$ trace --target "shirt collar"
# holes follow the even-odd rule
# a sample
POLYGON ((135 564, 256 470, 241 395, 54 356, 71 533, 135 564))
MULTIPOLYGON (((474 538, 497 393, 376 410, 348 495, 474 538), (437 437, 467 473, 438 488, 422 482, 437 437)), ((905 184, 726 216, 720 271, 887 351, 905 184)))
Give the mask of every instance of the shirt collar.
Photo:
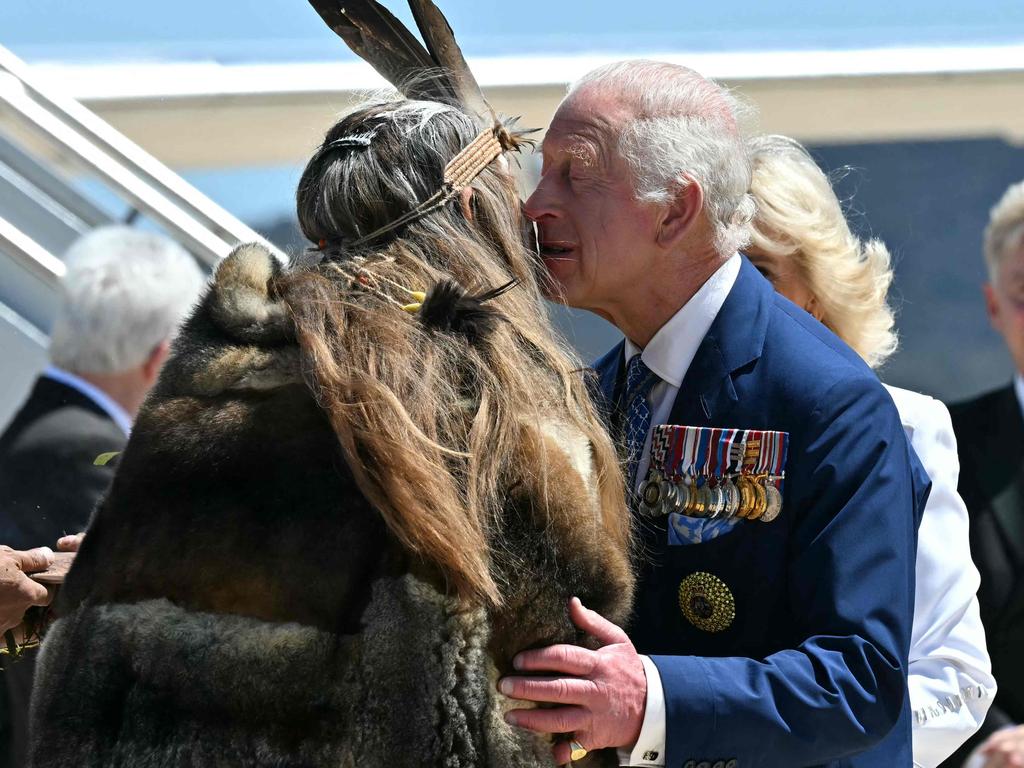
POLYGON ((72 373, 51 364, 43 371, 42 375, 50 379, 71 387, 89 399, 105 412, 122 430, 127 437, 130 433, 131 425, 131 418, 127 411, 103 391, 91 383, 72 373))
POLYGON ((722 307, 738 276, 742 260, 737 252, 714 272, 689 301, 658 330, 643 351, 627 338, 625 342, 625 358, 627 363, 635 354, 641 354, 643 361, 660 379, 679 389, 701 343, 722 307))

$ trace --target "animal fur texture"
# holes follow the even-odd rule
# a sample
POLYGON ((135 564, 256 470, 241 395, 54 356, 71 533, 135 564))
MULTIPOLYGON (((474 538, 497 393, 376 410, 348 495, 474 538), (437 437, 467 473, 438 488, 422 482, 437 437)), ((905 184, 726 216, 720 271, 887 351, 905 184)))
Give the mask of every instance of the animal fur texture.
MULTIPOLYGON (((509 488, 509 504, 494 542, 496 581, 506 586, 500 607, 472 606, 451 596, 436 568, 408 552, 358 490, 335 435, 304 377, 289 314, 276 288, 285 268, 258 246, 242 246, 220 265, 207 293, 175 342, 171 358, 139 415, 112 486, 100 505, 56 606, 60 616, 45 640, 37 675, 32 715, 31 766, 166 768, 172 766, 319 767, 550 766, 550 742, 507 726, 501 716, 512 705, 495 689, 516 651, 557 642, 588 642, 570 624, 565 606, 571 594, 621 624, 630 609, 632 578, 626 553, 609 548, 601 527, 588 444, 554 417, 540 429, 524 428, 524 467, 544 456, 554 467, 547 489, 533 489, 527 477, 509 488)), ((586 761, 614 765, 614 754, 596 752, 586 761)))

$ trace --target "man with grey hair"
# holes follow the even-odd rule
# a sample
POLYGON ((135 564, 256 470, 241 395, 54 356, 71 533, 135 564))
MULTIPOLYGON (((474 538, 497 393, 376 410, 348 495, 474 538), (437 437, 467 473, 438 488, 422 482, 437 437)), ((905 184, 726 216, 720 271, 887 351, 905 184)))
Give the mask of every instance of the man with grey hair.
POLYGON ((1020 650, 1024 645, 1024 180, 1009 187, 992 210, 982 243, 989 280, 983 289, 991 326, 1002 336, 1016 370, 1011 383, 950 408, 961 461, 959 489, 970 514, 970 541, 973 558, 981 575, 978 597, 992 661, 992 672, 1000 686, 981 730, 947 763, 958 767, 966 754, 981 744, 969 765, 974 768, 1024 765, 1024 663, 1020 650))
POLYGON ((613 321, 626 338, 596 364, 597 379, 612 430, 625 445, 637 519, 639 585, 629 634, 573 599, 569 617, 601 647, 556 646, 522 652, 498 687, 512 697, 557 706, 510 711, 507 720, 532 731, 569 734, 555 746, 555 763, 581 758, 590 749, 617 747, 622 765, 724 768, 743 766, 911 766, 910 708, 905 695, 913 602, 915 536, 930 482, 910 450, 893 402, 863 361, 817 321, 780 295, 737 250, 744 246, 751 214, 750 167, 733 100, 726 91, 689 69, 659 62, 637 61, 608 65, 585 76, 564 98, 544 139, 542 177, 525 210, 538 226, 541 253, 557 298, 613 321))
MULTIPOLYGON (((116 226, 97 229, 74 242, 65 257, 67 271, 62 281, 60 302, 51 334, 50 365, 39 377, 24 404, 0 437, 0 543, 22 550, 53 543, 60 537, 84 530, 93 508, 113 477, 113 465, 96 465, 97 456, 123 449, 134 417, 168 355, 170 342, 179 322, 198 297, 204 278, 194 259, 178 245, 162 235, 116 226)), ((29 660, 11 666, 4 674, 10 709, 13 765, 21 765, 24 753, 25 725, 33 664, 29 660)))

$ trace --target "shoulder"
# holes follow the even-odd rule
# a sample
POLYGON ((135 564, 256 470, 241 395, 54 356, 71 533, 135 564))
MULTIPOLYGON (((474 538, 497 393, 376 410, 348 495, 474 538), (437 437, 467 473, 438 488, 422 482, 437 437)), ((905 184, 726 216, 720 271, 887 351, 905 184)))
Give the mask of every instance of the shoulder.
POLYGON ((951 417, 948 409, 943 403, 932 397, 925 394, 889 385, 884 385, 896 406, 902 423, 909 436, 933 434, 937 431, 952 431, 951 417))
POLYGON ((761 377, 769 382, 773 396, 783 403, 787 402, 809 413, 832 413, 847 407, 854 400, 865 406, 892 408, 892 401, 875 374, 859 356, 825 326, 781 296, 776 296, 771 305, 762 356, 758 363, 761 377))
POLYGON ((949 411, 943 403, 927 395, 902 388, 884 385, 896 406, 906 435, 929 475, 934 479, 938 470, 948 471, 951 465, 958 473, 956 440, 949 411))
POLYGON ((9 446, 12 452, 23 451, 35 452, 52 451, 65 454, 83 450, 91 450, 96 445, 112 446, 104 450, 116 450, 126 442, 126 437, 118 426, 106 415, 89 408, 73 404, 68 404, 37 413, 34 418, 23 424, 9 446))
POLYGON ((1016 399, 1012 384, 984 393, 974 398, 951 404, 949 410, 955 428, 959 431, 961 427, 968 428, 975 426, 980 429, 985 429, 994 423, 1007 400, 1016 399))

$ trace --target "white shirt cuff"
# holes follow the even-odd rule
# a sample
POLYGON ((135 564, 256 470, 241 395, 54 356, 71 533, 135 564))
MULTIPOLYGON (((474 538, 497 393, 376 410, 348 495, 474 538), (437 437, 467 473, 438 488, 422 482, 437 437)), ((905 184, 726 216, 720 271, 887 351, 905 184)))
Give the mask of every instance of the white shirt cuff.
POLYGON ((661 678, 656 666, 646 655, 639 655, 645 670, 647 682, 646 709, 640 735, 636 744, 631 748, 618 748, 619 766, 636 766, 654 768, 660 768, 665 765, 666 729, 665 701, 661 678))

